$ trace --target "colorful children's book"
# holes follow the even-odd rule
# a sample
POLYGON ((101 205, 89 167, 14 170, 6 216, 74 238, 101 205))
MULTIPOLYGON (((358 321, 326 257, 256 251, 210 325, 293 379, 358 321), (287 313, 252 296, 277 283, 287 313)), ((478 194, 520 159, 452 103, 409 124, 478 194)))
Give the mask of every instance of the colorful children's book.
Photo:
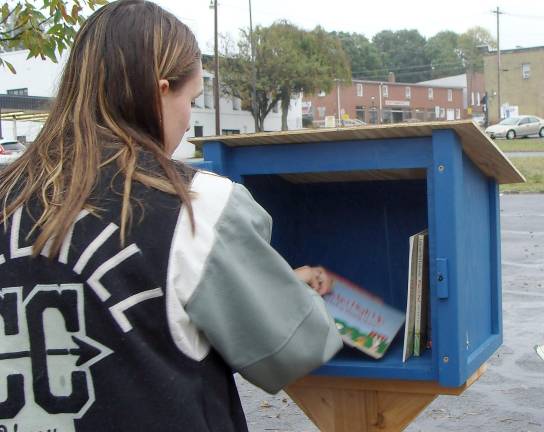
POLYGON ((345 343, 358 349, 376 359, 383 357, 395 336, 403 324, 405 317, 404 313, 384 304, 382 300, 340 276, 334 275, 335 280, 331 293, 324 297, 329 312, 335 320, 338 329, 345 343))

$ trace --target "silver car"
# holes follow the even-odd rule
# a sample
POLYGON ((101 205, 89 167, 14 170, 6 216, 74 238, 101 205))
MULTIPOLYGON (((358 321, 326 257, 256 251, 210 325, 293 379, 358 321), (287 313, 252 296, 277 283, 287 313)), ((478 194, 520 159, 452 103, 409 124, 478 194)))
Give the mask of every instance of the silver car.
POLYGON ((0 139, 0 166, 7 165, 15 160, 22 155, 26 148, 25 146, 16 140, 8 139, 0 139))
POLYGON ((520 116, 510 117, 503 120, 499 123, 486 128, 485 133, 492 138, 504 138, 511 139, 533 135, 539 135, 540 137, 544 137, 544 120, 535 116, 522 115, 524 116, 520 116))

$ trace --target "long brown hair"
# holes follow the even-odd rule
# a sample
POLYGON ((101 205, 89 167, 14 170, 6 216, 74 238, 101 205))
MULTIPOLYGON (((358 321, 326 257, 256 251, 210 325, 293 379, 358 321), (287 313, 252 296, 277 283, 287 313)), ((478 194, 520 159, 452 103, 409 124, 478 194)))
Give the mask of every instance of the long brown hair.
POLYGON ((87 206, 103 166, 114 163, 124 178, 123 183, 120 240, 124 243, 131 216, 131 185, 134 180, 168 193, 177 195, 188 208, 193 228, 194 223, 188 186, 171 161, 165 149, 159 88, 159 79, 168 79, 172 91, 177 91, 199 68, 201 55, 195 37, 186 25, 154 3, 143 0, 120 0, 104 6, 89 17, 77 34, 60 83, 57 96, 51 108, 50 114, 39 135, 23 156, 0 173, 0 197, 2 209, 0 221, 7 225, 7 220, 17 209, 35 197, 41 205, 42 211, 33 228, 38 234, 33 246, 33 255, 39 254, 47 241, 51 240, 50 257, 58 254, 64 237, 80 211, 87 206), (142 151, 152 154, 160 165, 159 172, 150 172, 139 165, 138 156, 142 151))

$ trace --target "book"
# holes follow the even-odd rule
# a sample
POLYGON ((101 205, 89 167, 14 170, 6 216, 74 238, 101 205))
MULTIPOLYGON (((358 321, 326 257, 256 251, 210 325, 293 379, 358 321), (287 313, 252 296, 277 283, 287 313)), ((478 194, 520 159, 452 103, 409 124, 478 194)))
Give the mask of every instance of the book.
POLYGON ((418 247, 416 266, 417 266, 416 275, 416 284, 414 328, 414 339, 413 356, 420 356, 426 346, 427 320, 428 298, 428 235, 427 230, 417 233, 417 249, 418 247))
POLYGON ((403 362, 405 362, 412 356, 414 347, 414 335, 416 291, 415 287, 416 283, 416 272, 417 268, 416 264, 417 260, 417 234, 413 234, 409 239, 408 273, 407 294, 406 319, 404 336, 403 355, 403 362))
POLYGON ((394 338, 404 323, 405 314, 386 304, 379 298, 353 283, 339 276, 332 274, 334 278, 332 292, 324 297, 325 303, 329 312, 333 318, 344 342, 349 345, 376 359, 382 358, 394 338))

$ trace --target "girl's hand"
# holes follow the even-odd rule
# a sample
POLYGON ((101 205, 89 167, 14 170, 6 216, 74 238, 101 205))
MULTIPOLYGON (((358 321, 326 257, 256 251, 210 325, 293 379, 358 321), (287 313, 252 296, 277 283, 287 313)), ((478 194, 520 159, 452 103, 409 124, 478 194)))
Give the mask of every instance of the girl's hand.
POLYGON ((302 281, 306 283, 313 289, 322 296, 331 292, 332 290, 332 286, 334 281, 332 277, 326 272, 324 268, 319 266, 317 267, 304 266, 294 270, 297 277, 302 281))

